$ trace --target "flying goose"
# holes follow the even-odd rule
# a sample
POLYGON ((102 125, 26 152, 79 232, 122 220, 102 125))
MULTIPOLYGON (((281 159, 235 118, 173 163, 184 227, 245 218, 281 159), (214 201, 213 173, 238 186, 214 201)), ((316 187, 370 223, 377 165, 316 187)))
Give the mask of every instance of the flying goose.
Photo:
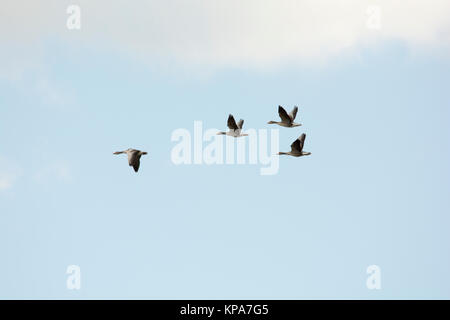
POLYGON ((245 134, 241 133, 244 121, 243 119, 240 119, 238 123, 236 124, 235 120, 233 116, 234 115, 229 114, 227 125, 230 130, 227 132, 218 132, 217 135, 226 135, 236 137, 244 136, 248 136, 248 134, 245 134))
POLYGON ((147 152, 145 152, 138 150, 130 148, 128 149, 123 151, 119 151, 112 153, 115 155, 126 153, 128 157, 128 163, 130 164, 128 165, 133 167, 135 172, 138 172, 140 165, 140 159, 142 155, 147 155, 147 152))
POLYGON ((306 156, 311 154, 311 152, 304 152, 303 149, 304 143, 306 136, 303 132, 303 134, 291 144, 291 151, 289 152, 280 152, 277 154, 282 155, 290 155, 295 157, 306 156))
POLYGON ((301 124, 297 123, 294 122, 295 119, 297 114, 298 108, 299 107, 295 106, 294 107, 290 114, 287 113, 285 109, 281 106, 279 106, 278 109, 279 117, 280 117, 282 121, 281 122, 273 121, 269 121, 268 124, 277 124, 284 127, 294 127, 301 126, 301 124))

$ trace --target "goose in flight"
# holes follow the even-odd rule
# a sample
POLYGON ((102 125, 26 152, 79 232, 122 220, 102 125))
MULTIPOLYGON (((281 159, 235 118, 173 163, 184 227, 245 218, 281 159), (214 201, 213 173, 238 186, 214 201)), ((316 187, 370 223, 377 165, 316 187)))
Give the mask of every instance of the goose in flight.
POLYGON ((227 132, 218 132, 217 135, 226 135, 234 137, 247 136, 249 135, 241 133, 244 121, 243 119, 240 119, 238 123, 236 124, 234 117, 230 114, 228 118, 227 125, 230 130, 227 132))
POLYGON ((303 132, 303 134, 291 144, 291 151, 289 152, 280 152, 277 154, 282 155, 290 155, 296 157, 306 156, 311 154, 311 152, 304 152, 303 149, 304 143, 306 136, 303 132))
POLYGON ((128 157, 128 160, 129 166, 132 166, 135 172, 138 172, 140 165, 140 159, 142 155, 147 155, 147 152, 145 152, 138 150, 130 148, 128 149, 123 151, 119 151, 112 153, 115 155, 126 153, 128 157))
POLYGON ((281 122, 273 121, 269 121, 268 124, 277 124, 284 127, 294 127, 301 126, 301 124, 297 123, 294 122, 295 119, 297 114, 298 108, 297 106, 294 106, 293 110, 288 114, 285 109, 281 106, 279 106, 278 109, 279 117, 280 117, 282 121, 281 122))

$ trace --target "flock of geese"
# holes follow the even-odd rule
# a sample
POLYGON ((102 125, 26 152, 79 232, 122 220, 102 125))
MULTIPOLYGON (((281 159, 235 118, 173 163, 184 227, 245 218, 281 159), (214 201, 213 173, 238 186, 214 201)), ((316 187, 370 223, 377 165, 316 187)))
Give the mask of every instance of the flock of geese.
MULTIPOLYGON (((281 121, 269 121, 268 124, 276 124, 280 126, 289 128, 301 126, 301 124, 294 122, 299 108, 295 106, 292 111, 288 114, 282 106, 278 106, 278 113, 281 121)), ((238 137, 247 136, 249 135, 241 132, 245 121, 241 118, 237 124, 232 114, 230 114, 228 118, 227 125, 230 131, 224 132, 218 132, 217 135, 225 135, 237 138, 238 137)), ((127 154, 129 166, 132 166, 135 172, 138 172, 140 165, 140 159, 142 155, 147 155, 147 152, 146 152, 130 148, 126 150, 114 152, 113 155, 123 154, 127 154)), ((287 152, 279 152, 278 155, 288 155, 296 157, 306 156, 312 154, 309 152, 304 152, 303 148, 306 136, 304 133, 291 144, 291 151, 287 152)))

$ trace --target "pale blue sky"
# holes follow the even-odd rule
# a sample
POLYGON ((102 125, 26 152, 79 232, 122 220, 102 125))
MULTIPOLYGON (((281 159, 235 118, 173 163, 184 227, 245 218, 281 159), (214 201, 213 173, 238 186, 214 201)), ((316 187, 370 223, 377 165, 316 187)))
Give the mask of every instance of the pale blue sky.
MULTIPOLYGON (((332 45, 317 62, 314 54, 292 49, 284 58, 275 53, 259 56, 252 65, 246 55, 220 54, 205 45, 204 64, 191 56, 189 40, 161 30, 161 37, 167 36, 162 52, 175 50, 172 56, 152 52, 152 47, 124 43, 128 29, 108 39, 89 35, 89 22, 105 19, 82 10, 82 31, 65 30, 65 6, 59 20, 62 30, 51 32, 44 25, 29 38, 16 29, 18 38, 1 40, 0 109, 0 298, 184 298, 188 299, 243 298, 253 299, 354 298, 450 298, 449 171, 450 65, 447 48, 403 35, 382 38, 369 45, 359 45, 366 37, 357 38, 350 48, 332 45), (262 177, 255 165, 173 165, 170 158, 172 131, 179 128, 192 129, 194 120, 202 120, 205 128, 224 128, 228 112, 245 119, 246 128, 270 128, 265 122, 276 119, 278 103, 290 108, 297 103, 303 128, 280 129, 280 148, 284 150, 303 132, 307 133, 305 149, 313 153, 309 158, 281 158, 279 174, 262 177), (123 158, 113 157, 112 152, 132 147, 150 152, 142 160, 140 172, 135 174, 123 158), (67 290, 65 269, 72 264, 81 266, 81 291, 67 290), (366 267, 373 264, 381 267, 382 290, 366 289, 366 267)), ((139 26, 154 36, 152 21, 139 26)), ((245 52, 257 52, 260 44, 255 45, 245 52)))

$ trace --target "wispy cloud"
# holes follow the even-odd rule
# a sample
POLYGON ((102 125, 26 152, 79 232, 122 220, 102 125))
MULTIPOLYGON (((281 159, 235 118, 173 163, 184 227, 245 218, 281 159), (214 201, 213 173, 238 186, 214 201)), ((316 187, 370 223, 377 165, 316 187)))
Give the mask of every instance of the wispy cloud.
POLYGON ((50 164, 40 169, 35 173, 33 177, 36 182, 41 183, 46 183, 51 181, 55 181, 70 182, 72 179, 72 171, 70 165, 66 162, 59 161, 50 164))
MULTIPOLYGON (((124 1, 95 1, 81 0, 77 1, 81 8, 82 28, 78 31, 67 31, 65 22, 67 2, 61 1, 35 1, 28 10, 23 10, 24 1, 11 0, 2 3, 2 13, 0 17, 0 32, 4 41, 28 41, 32 43, 50 37, 57 37, 71 43, 79 40, 95 45, 101 45, 125 51, 142 59, 149 64, 174 61, 186 65, 219 67, 224 66, 248 66, 258 68, 269 68, 287 63, 304 64, 326 60, 342 53, 352 52, 365 45, 376 45, 387 40, 403 41, 411 50, 448 50, 450 42, 450 2, 446 0, 427 1, 423 0, 370 0, 235 0, 221 1, 201 0, 135 1, 131 3, 124 1), (377 5, 381 10, 381 24, 378 30, 367 28, 367 7, 377 5)), ((26 1, 27 8, 30 3, 26 1)))
MULTIPOLYGON (((71 166, 67 161, 57 160, 38 169, 34 173, 25 178, 39 184, 46 184, 56 182, 68 182, 72 181, 73 175, 71 166)), ((8 190, 13 188, 19 178, 23 176, 23 171, 21 167, 5 157, 0 156, 0 192, 8 190)))
POLYGON ((52 78, 50 70, 44 61, 45 54, 37 46, 32 55, 23 45, 19 46, 12 44, 7 49, 0 52, 0 81, 4 81, 12 85, 22 96, 29 97, 33 100, 35 105, 40 104, 52 108, 65 109, 72 104, 73 96, 68 90, 68 88, 64 88, 60 85, 52 78))
POLYGON ((0 176, 0 190, 5 190, 10 188, 12 184, 11 178, 2 174, 0 176))
POLYGON ((1 156, 0 157, 0 192, 3 191, 7 190, 12 188, 14 184, 21 174, 21 170, 19 166, 14 164, 14 163, 1 156))

